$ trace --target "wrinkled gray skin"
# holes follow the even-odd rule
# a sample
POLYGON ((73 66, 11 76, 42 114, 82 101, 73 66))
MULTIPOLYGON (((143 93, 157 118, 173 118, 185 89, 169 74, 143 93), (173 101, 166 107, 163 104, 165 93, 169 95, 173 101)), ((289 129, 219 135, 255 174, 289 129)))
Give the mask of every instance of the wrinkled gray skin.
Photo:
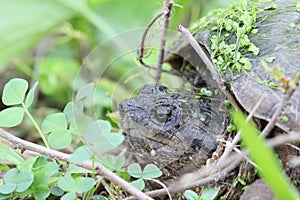
POLYGON ((211 119, 211 105, 209 100, 204 98, 200 99, 196 99, 194 93, 169 92, 166 87, 159 85, 152 86, 147 84, 141 89, 136 97, 123 100, 120 104, 119 110, 121 118, 121 127, 127 135, 130 144, 136 152, 140 153, 147 158, 163 167, 172 168, 171 170, 176 171, 181 170, 181 166, 188 170, 188 163, 192 163, 195 166, 199 166, 205 162, 208 157, 217 147, 214 133, 209 127, 211 119))

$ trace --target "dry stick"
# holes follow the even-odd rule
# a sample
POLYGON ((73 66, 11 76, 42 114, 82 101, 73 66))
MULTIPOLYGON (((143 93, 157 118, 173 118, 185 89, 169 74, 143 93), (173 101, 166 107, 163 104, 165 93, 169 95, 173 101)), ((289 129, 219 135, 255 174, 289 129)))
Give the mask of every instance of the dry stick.
MULTIPOLYGON (((207 168, 201 169, 193 173, 186 175, 175 181, 170 185, 168 187, 169 193, 173 193, 181 191, 198 186, 204 185, 215 181, 225 177, 231 171, 243 160, 245 155, 247 155, 248 151, 242 151, 239 153, 235 153, 230 155, 221 163, 217 163, 212 165, 207 168), (204 178, 194 181, 192 180, 187 182, 188 176, 193 178, 197 180, 200 174, 204 178), (186 182, 188 184, 182 184, 186 182)), ((300 142, 300 132, 292 132, 287 135, 280 135, 273 138, 267 140, 268 145, 272 147, 279 146, 288 142, 300 142)), ((152 197, 155 197, 168 194, 166 189, 160 189, 144 193, 152 197)), ((300 158, 296 157, 295 164, 300 164, 300 158)), ((135 197, 128 197, 123 200, 131 200, 136 199, 135 197)))
MULTIPOLYGON (((63 153, 58 151, 41 146, 24 140, 19 138, 0 128, 0 136, 4 138, 9 141, 11 146, 15 148, 20 148, 37 152, 62 161, 69 162, 70 154, 63 153)), ((101 175, 105 178, 115 183, 129 193, 133 195, 138 199, 143 199, 152 200, 152 198, 148 196, 131 185, 123 179, 107 169, 103 166, 97 163, 96 168, 96 169, 99 173, 101 175)), ((87 161, 77 165, 79 166, 87 169, 92 170, 92 163, 87 161)))
POLYGON ((158 60, 157 64, 155 80, 156 84, 158 84, 160 80, 162 71, 162 66, 164 59, 164 55, 166 42, 169 25, 172 10, 173 2, 174 1, 168 1, 168 2, 165 9, 164 14, 165 21, 163 30, 161 38, 160 49, 158 56, 158 60))
POLYGON ((298 86, 294 88, 290 88, 287 92, 283 97, 279 103, 278 107, 272 117, 269 121, 267 125, 264 129, 261 134, 262 137, 266 137, 271 131, 274 127, 277 121, 280 114, 287 102, 291 97, 295 91, 298 86))
POLYGON ((284 144, 288 143, 289 142, 299 142, 300 140, 300 132, 295 132, 293 131, 287 134, 284 134, 276 136, 273 138, 271 138, 267 140, 267 144, 272 147, 278 146, 284 144))
POLYGON ((218 85, 221 90, 230 101, 233 107, 237 109, 238 108, 238 104, 236 102, 234 98, 228 90, 220 76, 215 67, 211 61, 207 56, 199 44, 195 39, 191 33, 190 34, 189 30, 180 25, 179 25, 177 29, 188 39, 188 41, 193 48, 197 53, 204 63, 212 75, 215 79, 218 85))
POLYGON ((144 62, 143 59, 144 54, 145 50, 145 43, 146 37, 149 31, 149 30, 158 18, 159 19, 164 13, 165 12, 160 12, 162 13, 159 13, 155 16, 154 16, 147 26, 142 36, 141 42, 140 44, 140 48, 138 50, 138 59, 141 65, 142 65, 148 68, 153 69, 153 67, 144 62))
MULTIPOLYGON (((226 147, 223 154, 218 161, 219 162, 223 162, 228 156, 233 149, 236 144, 240 141, 241 137, 241 131, 238 131, 238 132, 230 144, 226 145, 226 147)), ((258 102, 256 104, 253 108, 249 114, 246 119, 246 123, 247 122, 252 118, 258 107, 259 107, 263 100, 265 96, 266 95, 262 95, 258 102)))
MULTIPOLYGON (((233 170, 243 159, 242 155, 236 153, 236 154, 231 155, 228 160, 223 163, 219 164, 214 164, 212 165, 208 168, 201 169, 193 173, 187 174, 180 178, 179 180, 175 181, 168 186, 168 189, 170 193, 174 193, 178 192, 198 186, 205 185, 214 182, 227 176, 229 172, 233 170), (193 180, 188 180, 191 178, 197 177, 200 175, 205 175, 200 179, 195 181, 193 180)), ((144 193, 148 195, 154 197, 165 195, 167 194, 167 190, 165 189, 160 189, 144 193)), ((132 200, 137 199, 133 197, 129 197, 123 200, 132 200)))

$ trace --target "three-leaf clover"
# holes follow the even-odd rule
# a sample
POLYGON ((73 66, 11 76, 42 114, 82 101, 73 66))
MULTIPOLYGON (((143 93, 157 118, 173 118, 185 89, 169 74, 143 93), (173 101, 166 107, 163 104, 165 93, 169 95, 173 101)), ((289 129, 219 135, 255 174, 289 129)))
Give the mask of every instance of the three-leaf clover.
POLYGON ((162 174, 162 172, 156 165, 152 164, 148 164, 144 167, 143 171, 140 165, 136 163, 129 165, 126 171, 133 177, 138 179, 130 183, 139 190, 143 190, 145 187, 145 183, 143 179, 148 179, 157 178, 161 176, 162 174))
POLYGON ((60 188, 68 192, 60 199, 64 200, 71 199, 75 199, 76 195, 76 192, 86 192, 90 190, 93 187, 94 183, 94 179, 90 178, 86 178, 80 177, 77 179, 75 181, 71 175, 66 175, 59 180, 58 185, 60 188))
POLYGON ((72 140, 72 137, 70 131, 68 130, 68 126, 66 118, 64 113, 55 113, 46 117, 42 124, 42 128, 44 132, 44 133, 49 134, 48 139, 48 141, 51 147, 58 149, 64 148, 70 144, 72 140))
POLYGON ((3 183, 4 184, 0 185, 0 193, 3 194, 9 194, 15 191, 18 192, 23 192, 29 188, 33 181, 33 176, 30 171, 26 170, 20 171, 16 168, 13 168, 6 173, 3 179, 3 183))

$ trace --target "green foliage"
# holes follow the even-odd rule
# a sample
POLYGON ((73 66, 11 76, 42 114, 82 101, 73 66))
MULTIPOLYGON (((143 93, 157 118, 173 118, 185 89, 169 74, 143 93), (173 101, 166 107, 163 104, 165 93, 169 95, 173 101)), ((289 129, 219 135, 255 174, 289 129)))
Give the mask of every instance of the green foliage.
POLYGON ((54 162, 48 162, 46 157, 42 156, 33 157, 18 163, 17 168, 13 168, 8 171, 7 172, 4 177, 2 186, 0 184, 0 198, 7 199, 14 197, 24 197, 30 194, 36 199, 46 199, 50 194, 50 190, 48 186, 52 184, 53 176, 58 173, 58 165, 54 162), (11 194, 8 197, 7 194, 11 194))
POLYGON ((124 166, 125 162, 125 157, 123 156, 115 156, 107 154, 108 155, 105 155, 104 159, 101 160, 101 164, 102 164, 106 167, 112 171, 117 171, 115 172, 121 171, 123 166, 124 166))
POLYGON ((214 200, 220 190, 220 187, 215 187, 217 188, 205 188, 202 192, 200 196, 198 196, 198 194, 191 190, 187 190, 184 192, 184 196, 185 196, 187 200, 214 200))
POLYGON ((148 179, 157 178, 161 176, 162 174, 161 170, 155 165, 153 164, 148 164, 144 167, 143 171, 141 167, 138 163, 134 163, 129 166, 128 165, 127 172, 133 177, 138 179, 130 183, 132 184, 132 185, 140 190, 143 190, 145 187, 145 183, 143 179, 148 179))
MULTIPOLYGON (((93 162, 99 162, 126 180, 130 181, 130 176, 137 178, 133 184, 142 189, 145 178, 156 178, 161 176, 161 171, 154 165, 148 165, 143 169, 136 167, 130 167, 127 172, 124 168, 125 157, 108 155, 107 151, 115 149, 124 140, 124 136, 113 129, 108 121, 101 120, 110 108, 112 102, 110 98, 106 96, 107 91, 113 92, 118 79, 124 73, 131 70, 136 63, 125 59, 114 65, 114 72, 101 76, 101 85, 91 83, 80 73, 77 78, 84 86, 80 88, 74 87, 76 94, 73 102, 66 103, 72 96, 73 81, 87 53, 102 41, 122 30, 145 26, 157 11, 161 9, 160 4, 147 2, 147 6, 142 8, 139 0, 128 2, 121 0, 114 1, 88 0, 73 1, 67 0, 45 1, 29 0, 25 3, 20 0, 0 2, 0 18, 9 20, 0 20, 1 31, 0 58, 0 72, 6 67, 5 63, 10 63, 29 80, 37 80, 30 89, 27 81, 17 78, 11 79, 4 87, 2 101, 8 107, 0 112, 0 127, 13 127, 22 124, 18 131, 32 134, 36 140, 32 124, 46 147, 59 149, 67 147, 74 141, 75 150, 68 163, 60 161, 54 161, 44 156, 34 156, 25 160, 21 156, 6 145, 0 145, 0 161, 9 161, 17 166, 11 168, 7 165, 0 163, 0 169, 7 171, 5 180, 0 186, 0 199, 23 199, 27 198, 44 199, 55 196, 64 199, 76 199, 76 192, 80 192, 93 194, 96 189, 93 178, 82 178, 96 172, 73 165, 89 160, 93 162), (96 121, 83 113, 96 108, 96 121), (39 84, 39 96, 40 102, 34 102, 35 93, 39 84), (122 17, 115 14, 118 9, 122 9, 122 17), (67 103, 62 113, 58 110, 67 103), (126 23, 120 23, 120 18, 126 23), (55 106, 55 111, 49 107, 55 106)), ((197 1, 181 1, 177 2, 183 5, 185 9, 174 8, 177 13, 173 17, 172 26, 175 27, 190 14, 190 10, 201 4, 197 1)), ((105 59, 107 54, 112 54, 114 47, 108 46, 105 50, 105 54, 98 55, 100 59, 105 59)), ((128 93, 127 88, 123 87, 119 96, 123 97, 128 93)), ((204 3, 208 7, 217 2, 225 2, 218 0, 204 3)), ((93 199, 104 199, 102 195, 95 195, 93 199)), ((209 96, 209 91, 202 90, 203 95, 209 96)), ((191 18, 197 18, 200 13, 196 13, 191 18)), ((139 82, 135 81, 132 86, 136 87, 139 82)))
POLYGON ((5 175, 3 179, 3 185, 1 185, 0 189, 0 193, 5 194, 9 194, 13 192, 14 191, 19 192, 23 192, 29 188, 33 181, 33 175, 28 171, 19 171, 19 170, 15 168, 10 170, 5 174, 5 175))
POLYGON ((83 145, 83 146, 78 147, 73 153, 69 160, 69 161, 73 163, 78 164, 90 159, 92 155, 91 153, 86 146, 83 145))
POLYGON ((65 195, 63 195, 61 199, 66 199, 64 200, 70 199, 74 199, 76 196, 76 192, 86 192, 92 188, 94 183, 94 179, 90 178, 79 178, 75 179, 71 176, 70 175, 66 175, 59 180, 58 185, 60 188, 67 192, 65 195))
POLYGON ((0 126, 7 127, 11 127, 19 125, 22 121, 25 113, 27 112, 27 108, 32 104, 34 95, 34 92, 36 88, 38 83, 36 82, 30 90, 26 97, 26 93, 28 89, 28 84, 26 80, 18 78, 14 78, 9 81, 9 82, 5 84, 2 96, 2 101, 5 105, 10 106, 14 106, 5 109, 0 112, 0 126))
POLYGON ((48 141, 51 147, 58 149, 64 148, 71 144, 72 138, 70 131, 68 129, 67 121, 64 113, 55 113, 46 117, 42 124, 42 129, 44 133, 49 134, 48 139, 48 141))
POLYGON ((24 101, 25 95, 26 92, 28 88, 28 84, 26 80, 18 78, 13 78, 15 79, 11 79, 5 86, 3 91, 2 100, 4 104, 8 106, 20 104, 24 101))
POLYGON ((234 121, 236 125, 242 132, 242 139, 246 146, 249 150, 250 155, 255 162, 259 166, 258 171, 260 175, 268 184, 278 198, 283 199, 299 199, 299 194, 294 186, 288 181, 289 179, 283 171, 277 158, 271 148, 267 146, 266 142, 263 138, 259 137, 259 132, 254 126, 254 125, 249 122, 245 122, 246 118, 240 111, 236 112, 232 112, 232 116, 234 121))
POLYGON ((17 165, 21 163, 23 160, 23 158, 9 147, 3 144, 0 144, 0 153, 1 151, 0 157, 0 161, 8 161, 12 163, 17 165))
POLYGON ((47 1, 31 0, 25 2, 21 0, 15 0, 7 2, 1 1, 0 11, 1 15, 1 19, 10 19, 8 20, 1 20, 0 23, 1 31, 0 36, 1 40, 0 49, 1 52, 0 57, 0 71, 2 71, 6 63, 12 59, 28 50, 34 46, 45 34, 49 30, 74 14, 76 14, 71 10, 63 7, 55 1, 47 1))
POLYGON ((228 70, 232 71, 236 70, 238 71, 250 69, 251 65, 249 59, 242 55, 245 53, 250 53, 254 55, 258 55, 259 49, 248 39, 248 34, 255 34, 258 30, 254 30, 252 25, 256 22, 256 15, 259 11, 259 9, 251 4, 250 9, 245 1, 239 1, 234 4, 226 9, 213 12, 207 17, 200 20, 192 29, 193 32, 199 32, 198 28, 205 29, 210 29, 210 48, 212 51, 213 62, 218 66, 218 70, 222 73, 228 72, 228 70), (235 40, 231 39, 235 36, 235 40))
MULTIPOLYGON (((64 110, 64 113, 54 113, 49 115, 43 120, 41 128, 31 115, 28 109, 32 104, 34 99, 34 93, 38 85, 36 82, 26 95, 28 88, 28 82, 22 79, 17 78, 9 81, 5 86, 2 99, 6 104, 12 106, 0 112, 3 117, 0 121, 4 126, 11 126, 19 124, 23 120, 24 112, 30 118, 47 147, 60 148, 67 147, 71 142, 73 137, 84 136, 87 143, 85 145, 78 147, 70 158, 70 162, 77 163, 92 159, 94 153, 98 154, 106 152, 115 148, 125 140, 122 134, 111 131, 112 127, 108 121, 100 120, 93 121, 83 114, 83 109, 81 101, 94 87, 93 83, 87 86, 82 88, 77 96, 77 102, 68 103, 64 110), (80 123, 82 118, 85 119, 83 124, 80 123), (44 138, 44 134, 48 134, 48 138, 44 138)), ((45 156, 32 157, 25 160, 6 145, 0 145, 0 149, 1 153, 0 158, 1 161, 8 161, 17 165, 17 168, 10 169, 7 165, 1 165, 2 169, 9 170, 6 174, 2 185, 0 185, 0 199, 5 199, 23 197, 30 195, 36 199, 46 199, 51 194, 55 196, 61 196, 61 199, 74 199, 76 196, 76 192, 88 192, 94 185, 94 178, 84 178, 79 175, 92 173, 92 171, 72 165, 65 166, 66 172, 63 177, 56 162, 48 162, 45 156)), ((112 170, 121 171, 126 159, 122 156, 117 158, 112 156, 107 155, 102 161, 112 170)))
POLYGON ((7 108, 1 111, 0 114, 0 126, 7 127, 11 127, 19 125, 22 121, 24 116, 24 109, 20 107, 10 107, 12 108, 7 108))
POLYGON ((103 153, 111 150, 115 148, 123 142, 125 138, 122 134, 114 132, 111 131, 111 125, 108 121, 100 120, 96 120, 98 121, 94 121, 90 124, 88 126, 84 134, 84 139, 85 137, 86 142, 90 144, 92 148, 92 151, 99 153, 103 153))
POLYGON ((38 80, 40 84, 40 88, 43 93, 49 96, 53 101, 60 97, 60 102, 64 103, 68 101, 70 94, 69 94, 72 90, 72 86, 73 80, 76 75, 77 71, 79 68, 79 63, 76 61, 69 58, 45 58, 40 62, 38 66, 40 75, 38 80))

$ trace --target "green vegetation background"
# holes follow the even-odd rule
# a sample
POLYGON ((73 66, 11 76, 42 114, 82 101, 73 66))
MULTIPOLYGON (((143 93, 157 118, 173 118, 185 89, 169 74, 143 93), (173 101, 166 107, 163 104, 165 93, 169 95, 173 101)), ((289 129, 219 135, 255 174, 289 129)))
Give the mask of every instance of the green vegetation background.
MULTIPOLYGON (((157 0, 83 0, 14 0, 8 1, 0 0, 0 89, 10 79, 14 77, 22 77, 32 82, 39 81, 39 100, 36 106, 36 117, 42 119, 48 114, 61 109, 71 100, 74 91, 73 86, 74 79, 78 77, 81 64, 88 54, 101 42, 123 32, 139 28, 144 29, 153 16, 161 11, 163 0, 157 0)), ((179 24, 186 26, 192 23, 212 9, 224 7, 232 1, 214 0, 179 0, 175 1, 184 8, 175 8, 170 27, 174 29, 179 24)), ((111 110, 112 104, 111 99, 105 94, 112 91, 121 74, 131 70, 136 63, 129 59, 122 59, 115 64, 113 73, 104 74, 102 83, 98 85, 98 95, 94 103, 98 118, 104 118, 106 113, 111 110)), ((122 91, 119 95, 117 101, 125 97, 127 93, 131 93, 130 89, 122 91)), ((115 46, 107 46, 105 52, 110 53, 115 46)), ((107 55, 102 54, 98 57, 103 60, 107 55)), ((24 122, 22 129, 30 128, 24 122)), ((89 82, 79 75, 80 81, 89 82)), ((26 131, 16 130, 20 134, 26 131)), ((0 110, 5 109, 2 104, 0 110)), ((136 57, 134 51, 132 56, 136 57)), ((158 27, 159 23, 153 26, 158 27)))

